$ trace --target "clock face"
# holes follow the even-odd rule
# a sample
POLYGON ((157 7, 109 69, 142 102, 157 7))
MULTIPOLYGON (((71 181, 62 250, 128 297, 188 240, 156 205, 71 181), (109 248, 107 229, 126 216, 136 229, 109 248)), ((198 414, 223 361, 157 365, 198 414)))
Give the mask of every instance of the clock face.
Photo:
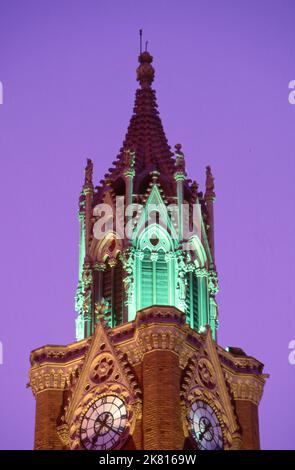
POLYGON ((198 400, 192 404, 191 408, 188 415, 189 426, 193 437, 197 444, 200 450, 221 450, 223 446, 221 425, 213 409, 205 402, 198 400))
POLYGON ((126 428, 127 420, 127 411, 124 402, 119 397, 112 395, 99 398, 95 401, 88 410, 83 417, 80 431, 81 441, 84 447, 89 450, 106 450, 115 447, 118 443, 122 434, 126 428))

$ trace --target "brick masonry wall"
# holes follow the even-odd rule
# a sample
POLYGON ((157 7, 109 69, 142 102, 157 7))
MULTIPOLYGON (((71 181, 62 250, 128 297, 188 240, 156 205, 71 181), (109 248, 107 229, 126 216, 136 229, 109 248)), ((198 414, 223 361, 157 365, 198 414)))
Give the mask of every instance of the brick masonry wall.
POLYGON ((156 350, 145 354, 142 365, 143 393, 143 441, 145 450, 179 450, 183 449, 184 439, 181 416, 180 395, 180 370, 178 357, 172 351, 156 350))
POLYGON ((242 430, 242 449, 251 450, 260 449, 259 429, 258 412, 258 407, 250 401, 242 400, 236 400, 235 402, 236 410, 238 417, 242 430))
POLYGON ((63 390, 45 390, 37 394, 36 399, 35 437, 35 444, 34 449, 39 450, 45 449, 52 450, 56 449, 59 450, 63 448, 63 445, 56 431, 57 419, 60 413, 63 402, 63 390))

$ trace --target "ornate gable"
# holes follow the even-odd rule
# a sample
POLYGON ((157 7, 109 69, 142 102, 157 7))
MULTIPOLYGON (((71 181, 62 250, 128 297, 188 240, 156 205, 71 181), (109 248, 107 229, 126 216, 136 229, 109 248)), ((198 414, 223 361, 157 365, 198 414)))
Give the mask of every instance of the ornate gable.
POLYGON ((72 449, 78 449, 83 448, 80 439, 80 430, 83 417, 92 404, 100 397, 109 396, 115 396, 121 399, 125 404, 127 410, 128 420, 128 425, 121 436, 120 445, 132 432, 136 420, 141 414, 141 392, 135 376, 132 371, 124 355, 114 347, 104 321, 103 320, 98 323, 83 364, 80 376, 73 387, 62 420, 62 430, 67 425, 69 442, 72 449))
MULTIPOLYGON (((184 372, 181 395, 184 415, 190 409, 193 403, 198 400, 206 402, 214 411, 220 422, 223 436, 224 447, 228 449, 238 449, 241 444, 241 439, 240 430, 228 390, 226 384, 224 376, 218 356, 216 343, 213 341, 210 328, 207 326, 204 340, 199 350, 190 360, 184 372)), ((183 422, 185 435, 189 435, 187 421, 184 416, 183 422)))

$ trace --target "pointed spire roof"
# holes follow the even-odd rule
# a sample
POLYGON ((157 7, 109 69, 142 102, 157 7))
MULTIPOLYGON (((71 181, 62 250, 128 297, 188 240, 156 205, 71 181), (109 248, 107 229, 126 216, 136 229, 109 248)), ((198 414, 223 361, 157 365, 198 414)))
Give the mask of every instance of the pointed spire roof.
POLYGON ((102 185, 115 183, 122 175, 124 171, 126 159, 126 152, 131 151, 135 151, 135 165, 134 192, 140 194, 146 190, 148 183, 151 178, 150 173, 157 170, 160 174, 160 182, 168 195, 175 195, 175 182, 173 176, 175 169, 175 165, 174 158, 167 140, 159 114, 155 91, 151 87, 154 78, 155 72, 152 64, 153 58, 148 51, 144 51, 138 56, 139 64, 137 71, 137 80, 141 86, 136 91, 134 109, 123 144, 113 168, 109 168, 109 173, 105 175, 105 180, 101 181, 102 185))

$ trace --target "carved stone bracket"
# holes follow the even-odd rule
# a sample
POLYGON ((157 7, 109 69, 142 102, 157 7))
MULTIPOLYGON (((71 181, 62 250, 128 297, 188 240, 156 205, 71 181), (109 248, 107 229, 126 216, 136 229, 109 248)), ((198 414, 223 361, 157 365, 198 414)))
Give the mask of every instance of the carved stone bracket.
POLYGON ((242 374, 235 375, 229 371, 225 370, 225 377, 228 384, 234 400, 246 400, 251 402, 258 406, 260 402, 263 392, 265 380, 268 376, 267 374, 263 374, 259 376, 257 376, 250 374, 240 375, 242 374))

